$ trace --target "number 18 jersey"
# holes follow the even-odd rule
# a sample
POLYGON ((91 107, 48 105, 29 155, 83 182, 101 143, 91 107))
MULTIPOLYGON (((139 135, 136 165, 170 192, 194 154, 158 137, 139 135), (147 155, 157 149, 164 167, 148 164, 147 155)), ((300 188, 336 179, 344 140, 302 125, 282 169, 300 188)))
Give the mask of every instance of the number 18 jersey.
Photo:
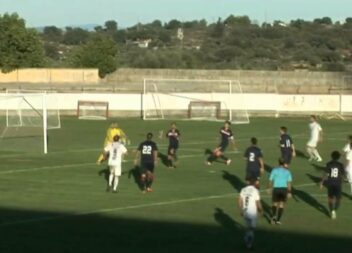
POLYGON ((341 185, 343 180, 344 174, 345 173, 344 166, 343 164, 337 161, 330 161, 326 166, 326 172, 328 177, 327 180, 327 184, 330 185, 341 185))

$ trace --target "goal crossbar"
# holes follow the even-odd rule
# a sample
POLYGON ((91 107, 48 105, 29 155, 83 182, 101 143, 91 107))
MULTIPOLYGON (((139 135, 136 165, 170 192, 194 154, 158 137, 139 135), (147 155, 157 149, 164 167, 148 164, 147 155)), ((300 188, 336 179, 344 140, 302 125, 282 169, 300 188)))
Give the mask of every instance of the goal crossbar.
MULTIPOLYGON (((239 81, 235 80, 219 80, 187 79, 171 79, 161 78, 157 79, 145 78, 143 81, 143 88, 142 107, 143 119, 148 120, 152 120, 172 118, 179 119, 190 119, 189 106, 190 102, 199 102, 204 104, 204 102, 216 102, 221 104, 220 109, 221 113, 217 114, 223 119, 229 120, 235 123, 249 123, 249 119, 246 105, 241 85, 239 81)), ((207 120, 216 120, 213 116, 207 120)), ((205 119, 208 117, 201 117, 205 119)))

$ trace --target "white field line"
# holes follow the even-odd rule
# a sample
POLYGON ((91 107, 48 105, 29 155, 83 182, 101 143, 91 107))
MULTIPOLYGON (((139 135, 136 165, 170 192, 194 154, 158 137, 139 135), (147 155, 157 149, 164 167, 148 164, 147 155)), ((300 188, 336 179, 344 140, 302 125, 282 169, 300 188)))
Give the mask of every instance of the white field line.
MULTIPOLYGON (((230 197, 234 197, 239 195, 239 193, 230 193, 219 195, 214 195, 202 197, 183 199, 160 202, 152 203, 147 204, 133 205, 122 207, 100 209, 89 211, 79 212, 72 214, 66 214, 51 216, 47 216, 39 218, 27 219, 20 220, 0 223, 0 227, 12 226, 14 225, 34 223, 45 221, 49 221, 61 219, 66 218, 71 218, 75 217, 92 215, 122 211, 134 209, 140 209, 152 207, 156 207, 172 205, 186 203, 191 202, 195 202, 207 200, 218 199, 230 197)), ((295 186, 296 188, 300 188, 312 186, 317 185, 314 183, 310 183, 306 184, 303 184, 295 186)), ((267 190, 261 190, 261 192, 265 192, 267 190)))
POLYGON ((0 171, 0 175, 10 174, 26 172, 30 172, 48 170, 66 168, 70 168, 88 166, 95 165, 95 163, 81 163, 79 164, 72 164, 53 166, 48 166, 25 169, 11 170, 0 171))
MULTIPOLYGON (((97 163, 80 163, 76 164, 59 165, 55 166, 47 166, 31 168, 26 169, 8 170, 0 171, 0 175, 13 174, 17 173, 30 172, 41 171, 64 168, 71 168, 88 166, 92 166, 94 165, 98 167, 99 166, 95 164, 97 163)), ((180 158, 188 158, 201 157, 205 156, 204 153, 200 153, 202 154, 181 155, 177 156, 180 158)), ((234 154, 241 153, 238 151, 231 151, 226 153, 230 154, 234 154)), ((132 158, 131 160, 127 160, 127 162, 130 162, 134 160, 132 158)))
MULTIPOLYGON (((76 153, 95 152, 99 153, 104 149, 102 148, 92 148, 88 149, 72 149, 56 151, 49 151, 49 156, 50 154, 71 153, 76 153)), ((180 149, 183 150, 187 150, 184 146, 192 145, 207 144, 211 144, 216 145, 219 141, 220 140, 216 139, 212 141, 187 142, 183 143, 182 141, 180 149)), ((23 157, 27 155, 37 155, 34 153, 26 153, 22 154, 16 154, 0 155, 0 158, 8 158, 21 156, 23 157)), ((272 140, 279 139, 279 135, 275 136, 256 137, 260 140, 272 140)), ((295 134, 297 135, 292 135, 293 138, 298 139, 307 139, 308 141, 308 134, 295 134)), ((245 141, 249 143, 249 137, 247 138, 235 138, 236 143, 237 142, 243 142, 245 141)), ((345 138, 324 137, 326 138, 323 139, 328 140, 340 140, 342 141, 347 139, 345 138)), ((131 150, 135 150, 136 146, 130 145, 126 147, 131 150)), ((169 144, 161 143, 163 144, 158 144, 159 147, 167 147, 168 145, 169 144)), ((342 132, 337 134, 347 134, 351 132, 347 132, 345 133, 342 132)), ((196 150, 202 150, 200 149, 193 149, 196 150)), ((212 148, 214 147, 209 147, 212 148)))

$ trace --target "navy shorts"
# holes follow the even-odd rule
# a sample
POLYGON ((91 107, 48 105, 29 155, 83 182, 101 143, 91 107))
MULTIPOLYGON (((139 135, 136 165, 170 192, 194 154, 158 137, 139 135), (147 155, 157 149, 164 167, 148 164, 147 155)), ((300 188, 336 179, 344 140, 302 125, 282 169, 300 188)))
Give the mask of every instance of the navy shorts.
POLYGON ((228 144, 229 143, 221 142, 218 147, 219 148, 221 152, 225 152, 226 148, 227 150, 228 144))
POLYGON ((259 180, 260 178, 260 170, 247 170, 246 172, 246 176, 245 180, 248 181, 255 180, 259 180))
POLYGON ((292 157, 292 152, 282 152, 281 155, 281 157, 284 161, 284 163, 289 164, 291 163, 292 157))
POLYGON ((140 174, 144 174, 148 172, 148 171, 152 173, 154 172, 154 166, 155 168, 154 162, 143 162, 145 163, 141 163, 140 168, 140 174))
POLYGON ((342 189, 341 185, 335 184, 331 184, 329 185, 328 183, 327 187, 328 191, 328 197, 331 198, 335 198, 333 197, 340 198, 341 198, 342 193, 342 189))

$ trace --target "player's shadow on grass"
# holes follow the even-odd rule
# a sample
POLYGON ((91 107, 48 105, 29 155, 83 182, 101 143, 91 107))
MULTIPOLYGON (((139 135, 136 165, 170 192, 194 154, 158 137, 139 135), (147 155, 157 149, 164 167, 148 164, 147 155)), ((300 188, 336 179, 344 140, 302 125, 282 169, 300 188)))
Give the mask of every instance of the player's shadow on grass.
MULTIPOLYGON (((88 215, 86 211, 64 212, 43 211, 27 209, 0 208, 0 235, 1 239, 0 252, 5 253, 29 252, 72 253, 84 252, 89 253, 109 253, 114 252, 133 253, 142 251, 156 253, 199 252, 203 253, 226 252, 248 252, 243 245, 243 226, 237 222, 243 219, 239 216, 235 219, 220 209, 210 209, 204 212, 204 208, 194 210, 194 223, 173 218, 167 214, 148 212, 148 205, 139 209, 137 205, 130 217, 129 210, 124 210, 121 216, 112 211, 108 216, 104 210, 92 212, 88 215), (162 219, 153 219, 159 214, 162 219), (206 219, 201 223, 196 221, 200 219, 206 219), (21 237, 21 243, 19 243, 19 235, 26 235, 21 237)), ((334 230, 335 225, 330 228, 322 227, 322 231, 302 231, 306 225, 309 229, 309 220, 307 216, 306 223, 297 228, 291 229, 274 229, 259 226, 255 233, 255 252, 333 252, 350 253, 351 236, 347 233, 343 234, 329 233, 329 229, 334 230)), ((127 204, 122 197, 116 207, 117 210, 127 204)), ((174 205, 165 205, 163 209, 170 207, 166 211, 172 212, 174 205)), ((184 203, 184 212, 189 215, 188 205, 184 203)), ((101 208, 97 202, 96 208, 101 208)))
POLYGON ((207 148, 204 150, 204 154, 207 155, 211 155, 213 152, 211 149, 207 148))
POLYGON ((269 224, 271 221, 272 214, 271 213, 271 206, 268 204, 262 199, 261 201, 263 209, 264 215, 264 217, 269 224))
POLYGON ((310 158, 305 154, 306 153, 300 150, 297 150, 296 148, 296 157, 307 159, 310 158))
POLYGON ((271 165, 265 164, 264 165, 264 169, 267 173, 271 173, 271 172, 273 168, 271 165))
POLYGON ((160 158, 161 163, 167 167, 169 166, 169 162, 168 157, 167 155, 159 152, 158 154, 159 160, 160 158))
POLYGON ((328 209, 323 205, 315 198, 310 194, 304 191, 300 190, 297 189, 293 187, 292 190, 292 195, 294 199, 298 202, 300 200, 304 202, 314 208, 318 211, 325 215, 325 216, 330 217, 328 209))
POLYGON ((143 190, 143 187, 140 180, 141 174, 140 176, 139 168, 140 167, 136 166, 132 168, 128 171, 128 179, 133 178, 135 183, 140 190, 143 190))
POLYGON ((325 166, 323 166, 316 164, 312 163, 311 165, 315 170, 320 171, 325 171, 326 167, 325 169, 325 166))
POLYGON ((105 181, 108 182, 109 178, 110 170, 109 172, 109 168, 107 165, 107 167, 99 171, 98 174, 100 176, 104 176, 105 181))
POLYGON ((246 186, 245 182, 244 182, 239 178, 235 175, 232 174, 225 170, 223 170, 223 176, 222 174, 223 179, 229 182, 237 192, 240 192, 242 188, 246 186))
POLYGON ((344 192, 342 192, 342 195, 350 200, 352 200, 352 198, 351 194, 348 194, 344 192))
POLYGON ((317 184, 319 184, 321 182, 322 178, 317 176, 312 175, 308 173, 306 173, 307 177, 313 182, 317 184))
POLYGON ((215 208, 214 218, 216 222, 223 226, 224 228, 229 230, 230 231, 239 231, 243 230, 243 226, 242 225, 238 223, 233 219, 226 213, 220 208, 215 208))

